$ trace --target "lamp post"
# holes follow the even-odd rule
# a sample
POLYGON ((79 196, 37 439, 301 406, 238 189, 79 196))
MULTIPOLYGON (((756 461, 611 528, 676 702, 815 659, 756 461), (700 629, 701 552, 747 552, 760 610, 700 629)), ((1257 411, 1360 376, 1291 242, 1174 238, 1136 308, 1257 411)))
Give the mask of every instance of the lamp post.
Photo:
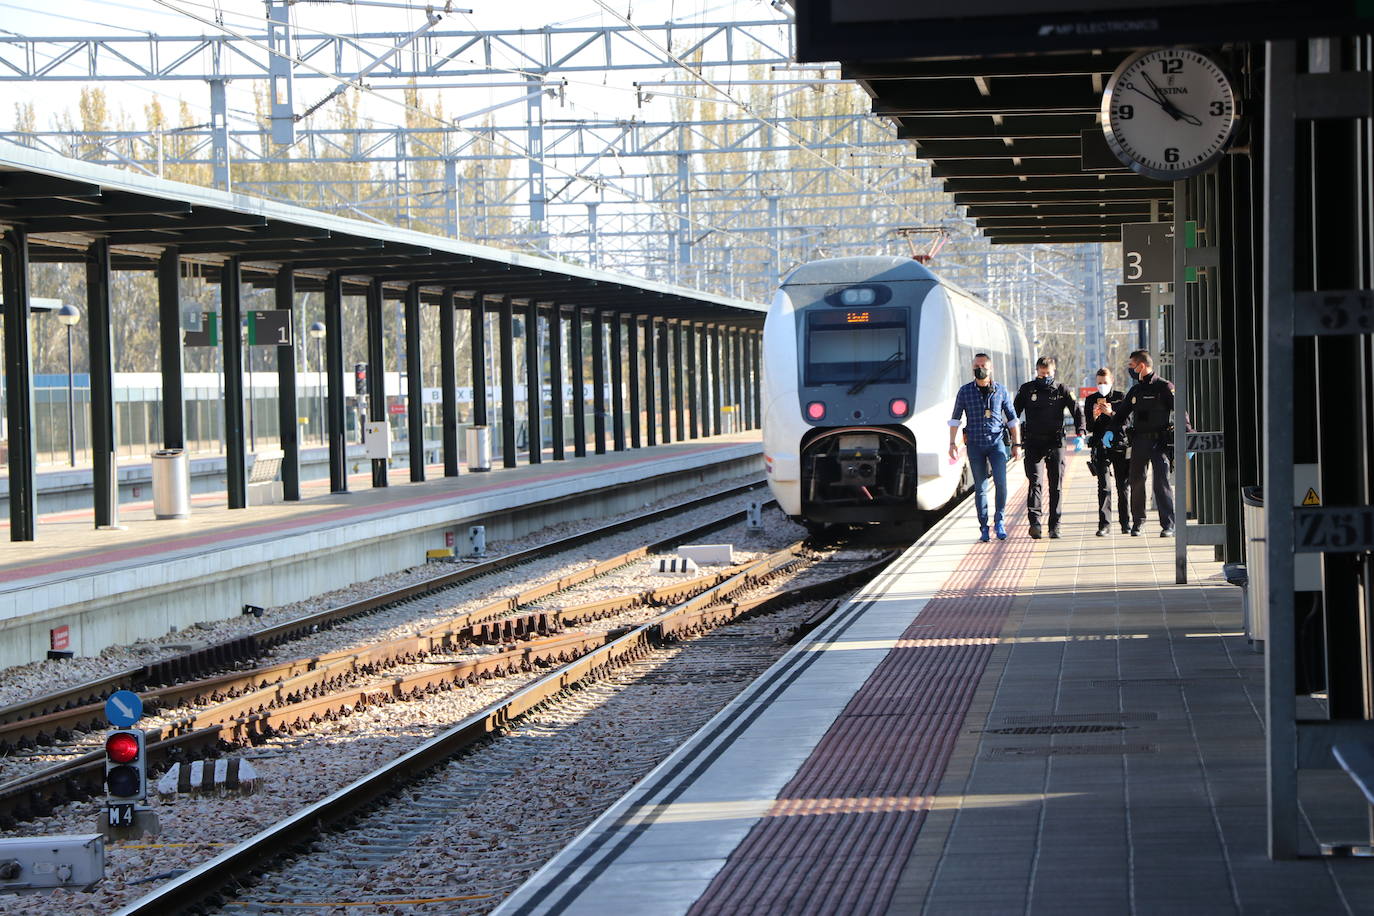
POLYGON ((308 329, 309 336, 316 341, 317 383, 317 398, 319 407, 320 429, 320 440, 322 445, 325 440, 325 419, 324 414, 325 410, 322 371, 323 366, 322 351, 322 344, 326 334, 326 325, 320 321, 315 321, 308 329))
POLYGON ((65 303, 56 311, 57 320, 66 327, 67 359, 67 389, 69 456, 69 465, 75 468, 75 422, 73 368, 73 344, 72 335, 73 327, 80 322, 81 312, 73 305, 65 303))

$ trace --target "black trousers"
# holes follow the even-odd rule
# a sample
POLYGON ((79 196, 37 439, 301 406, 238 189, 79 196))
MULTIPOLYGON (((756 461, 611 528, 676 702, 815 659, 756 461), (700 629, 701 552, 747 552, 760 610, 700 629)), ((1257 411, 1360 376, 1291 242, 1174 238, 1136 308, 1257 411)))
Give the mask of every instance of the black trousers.
POLYGON ((1160 523, 1162 529, 1173 529, 1175 520, 1175 506, 1172 479, 1172 467, 1166 452, 1169 441, 1164 435, 1152 436, 1137 434, 1132 438, 1129 474, 1131 489, 1131 512, 1134 526, 1143 524, 1146 512, 1145 481, 1147 470, 1151 474, 1155 501, 1160 523))
POLYGON ((1044 502, 1044 490, 1048 487, 1048 524, 1050 528, 1059 527, 1061 517, 1062 486, 1066 463, 1062 442, 1052 440, 1047 442, 1030 440, 1025 443, 1024 469, 1029 482, 1028 509, 1029 523, 1034 526, 1041 525, 1044 502))
POLYGON ((1119 453, 1114 454, 1098 449, 1094 455, 1094 464, 1098 468, 1097 481, 1097 492, 1099 511, 1099 527, 1112 525, 1112 506, 1114 491, 1119 523, 1123 528, 1128 527, 1131 520, 1129 498, 1130 489, 1129 460, 1124 454, 1119 453))

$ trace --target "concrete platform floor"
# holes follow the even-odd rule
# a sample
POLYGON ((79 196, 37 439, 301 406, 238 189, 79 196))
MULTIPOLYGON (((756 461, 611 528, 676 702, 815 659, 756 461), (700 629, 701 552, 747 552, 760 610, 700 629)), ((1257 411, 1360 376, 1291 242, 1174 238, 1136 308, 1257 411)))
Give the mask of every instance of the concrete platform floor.
MULTIPOLYGON (((888 911, 892 913, 1374 913, 1374 860, 1269 861, 1265 853, 1264 656, 1252 651, 1241 630, 1241 590, 1224 582, 1210 546, 1189 548, 1189 585, 1175 585, 1173 540, 1160 538, 1156 519, 1148 520, 1143 537, 1095 537, 1095 482, 1080 463, 1068 491, 1063 540, 1040 542, 976 695, 937 795, 949 802, 929 814, 888 911), (1117 732, 1044 735, 995 734, 989 730, 1048 724, 1062 726, 1112 725, 1117 732)), ((1317 853, 1317 842, 1368 838, 1369 807, 1342 773, 1304 774, 1303 801, 1308 853, 1317 853)))
POLYGON ((358 520, 368 515, 433 506, 490 491, 587 475, 614 468, 698 455, 703 462, 723 447, 761 441, 757 430, 578 458, 555 462, 546 454, 544 463, 508 469, 497 466, 489 472, 470 474, 465 466, 458 478, 444 478, 442 464, 426 468, 427 481, 412 484, 406 467, 390 471, 388 488, 372 488, 370 471, 348 476, 349 492, 329 494, 327 480, 304 482, 301 501, 229 510, 225 492, 196 494, 193 498, 190 518, 156 520, 150 501, 121 504, 119 521, 124 530, 95 530, 93 509, 39 516, 34 542, 0 542, 0 593, 23 581, 27 584, 124 559, 145 561, 164 553, 182 553, 195 546, 203 549, 315 527, 358 520))
MULTIPOLYGON (((1096 537, 1095 483, 1082 456, 1073 456, 1061 539, 1028 539, 1020 468, 1008 512, 1011 540, 979 545, 971 501, 965 503, 638 784, 501 906, 500 914, 604 913, 684 914, 1089 914, 1374 913, 1374 859, 1271 861, 1266 856, 1263 656, 1252 651, 1242 631, 1241 590, 1225 583, 1211 546, 1189 549, 1189 585, 1174 584, 1175 543, 1150 519, 1142 537, 1096 537)), ((1317 842, 1367 839, 1369 807, 1342 773, 1304 773, 1302 802, 1308 854, 1317 853, 1317 842)))

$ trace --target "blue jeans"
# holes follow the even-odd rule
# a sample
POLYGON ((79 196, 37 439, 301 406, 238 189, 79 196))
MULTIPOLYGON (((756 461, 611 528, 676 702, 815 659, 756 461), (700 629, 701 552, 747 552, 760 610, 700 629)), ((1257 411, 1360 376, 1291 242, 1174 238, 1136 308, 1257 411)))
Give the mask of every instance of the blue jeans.
POLYGON ((973 488, 975 504, 980 526, 988 526, 986 486, 990 476, 995 486, 995 523, 1003 523, 1007 492, 1006 469, 1008 458, 1008 448, 1001 441, 988 445, 967 445, 967 451, 974 482, 973 488))

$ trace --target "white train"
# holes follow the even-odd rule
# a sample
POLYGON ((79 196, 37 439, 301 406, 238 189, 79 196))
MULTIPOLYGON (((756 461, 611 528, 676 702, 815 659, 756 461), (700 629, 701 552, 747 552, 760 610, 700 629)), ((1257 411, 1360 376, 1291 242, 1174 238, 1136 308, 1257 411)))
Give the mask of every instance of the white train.
POLYGON ((969 484, 966 459, 953 464, 948 460, 949 420, 957 388, 971 379, 972 355, 984 351, 993 358, 993 376, 1009 387, 1030 376, 1031 356, 1024 331, 965 292, 940 279, 918 261, 900 257, 874 256, 822 260, 802 265, 785 278, 770 307, 764 330, 762 395, 764 460, 771 490, 786 515, 814 528, 830 524, 894 523, 917 519, 919 511, 941 508, 969 484))

